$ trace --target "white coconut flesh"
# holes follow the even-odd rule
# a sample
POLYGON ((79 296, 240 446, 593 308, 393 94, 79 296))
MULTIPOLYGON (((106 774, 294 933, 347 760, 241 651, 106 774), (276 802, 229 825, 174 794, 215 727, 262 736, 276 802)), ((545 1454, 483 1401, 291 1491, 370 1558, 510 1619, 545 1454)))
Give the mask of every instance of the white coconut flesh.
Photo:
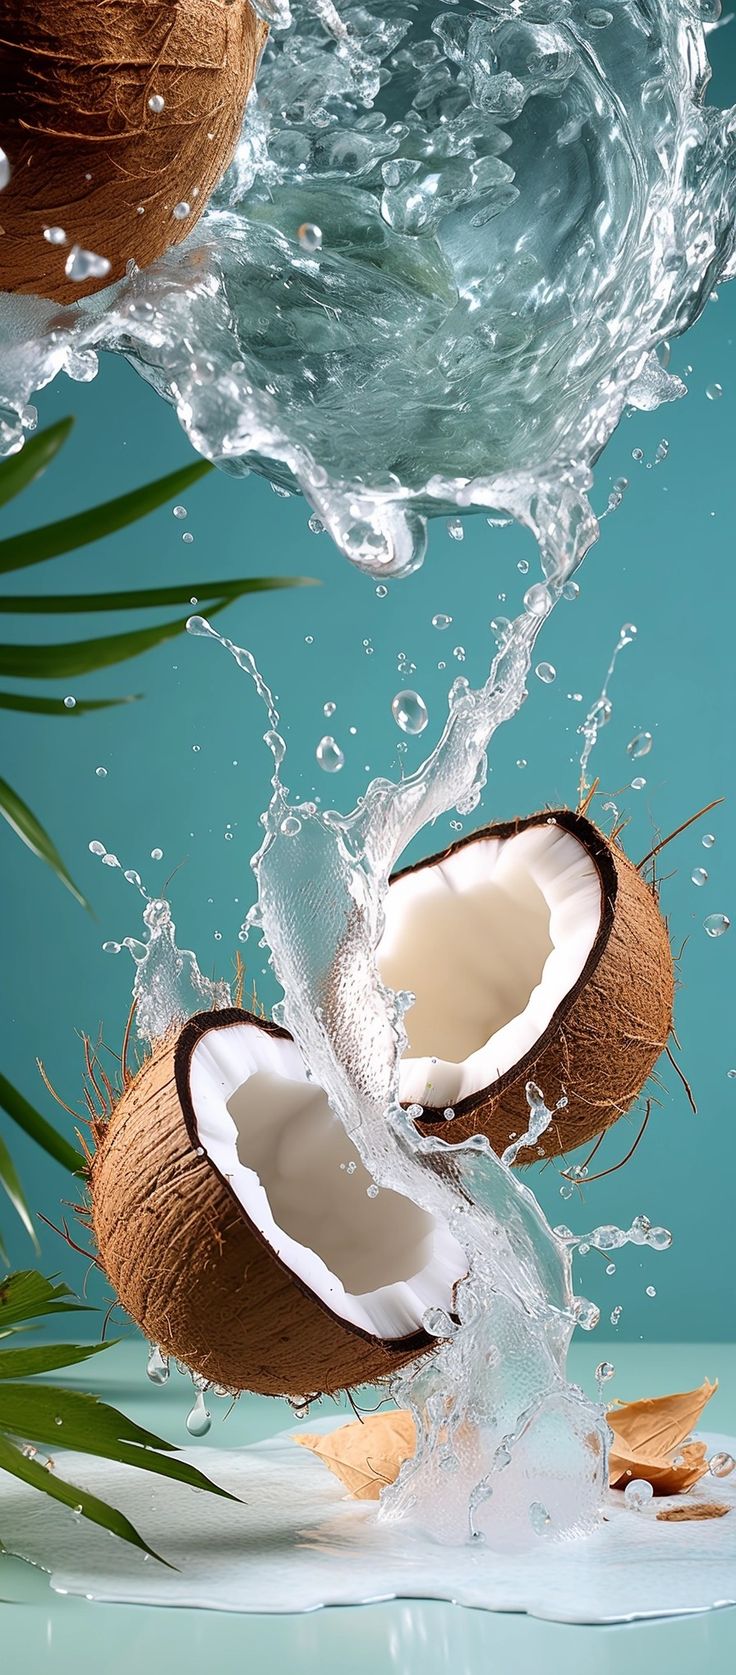
POLYGON ((493 1085, 524 1059, 542 1038, 558 1008, 578 983, 599 932, 604 905, 600 873, 582 841, 562 826, 545 822, 508 837, 482 837, 461 847, 444 860, 398 877, 389 891, 378 963, 383 981, 394 989, 411 991, 416 997, 404 1020, 409 1042, 401 1066, 401 1100, 440 1109, 454 1106, 493 1085))
POLYGON ((189 1086, 198 1143, 228 1185, 254 1227, 286 1267, 339 1318, 362 1331, 382 1339, 400 1339, 419 1331, 428 1308, 453 1309, 453 1288, 468 1267, 462 1250, 445 1225, 402 1195, 383 1188, 369 1198, 370 1177, 321 1089, 307 1080, 297 1045, 246 1022, 212 1029, 197 1042, 190 1061, 189 1086))

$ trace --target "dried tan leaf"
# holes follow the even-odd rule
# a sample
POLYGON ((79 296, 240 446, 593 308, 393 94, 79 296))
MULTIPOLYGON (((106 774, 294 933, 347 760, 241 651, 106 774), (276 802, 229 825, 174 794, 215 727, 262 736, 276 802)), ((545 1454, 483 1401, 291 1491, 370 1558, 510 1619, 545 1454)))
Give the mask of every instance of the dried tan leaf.
POLYGON ((688 1490, 707 1473, 706 1448, 705 1443, 686 1441, 718 1386, 705 1379, 699 1389, 612 1406, 607 1415, 614 1436, 609 1461, 609 1480, 611 1487, 625 1488, 627 1482, 635 1478, 649 1482, 656 1494, 668 1495, 688 1490))
POLYGON ((708 1502, 702 1503, 691 1503, 685 1502, 681 1505, 660 1510, 657 1514, 657 1520, 677 1522, 686 1521, 696 1521, 719 1518, 728 1514, 732 1509, 723 1503, 708 1502))
POLYGON ((354 1421, 328 1434, 297 1434, 294 1440, 316 1454, 344 1485, 354 1499, 378 1501, 381 1488, 395 1480, 404 1461, 414 1454, 416 1438, 414 1420, 409 1412, 392 1410, 368 1416, 364 1421, 354 1421))

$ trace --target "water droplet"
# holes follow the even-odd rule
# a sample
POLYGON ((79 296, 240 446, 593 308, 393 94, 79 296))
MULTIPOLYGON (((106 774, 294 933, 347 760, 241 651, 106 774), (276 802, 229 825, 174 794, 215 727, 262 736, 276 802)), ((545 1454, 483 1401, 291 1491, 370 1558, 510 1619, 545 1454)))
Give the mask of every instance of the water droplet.
POLYGON ((95 770, 95 775, 100 778, 107 777, 108 771, 104 766, 98 766, 95 770))
POLYGON ((616 1271, 616 1264, 613 1262, 611 1262, 606 1265, 605 1271, 607 1275, 612 1276, 616 1271))
POLYGON ((708 1468, 711 1475, 720 1479, 730 1476, 736 1468, 736 1461, 730 1453, 723 1451, 715 1454, 708 1460, 708 1468))
POLYGON ((610 1317, 610 1322, 614 1327, 618 1325, 622 1314, 623 1310, 621 1305, 616 1305, 612 1311, 610 1317))
POLYGON ((0 146, 0 192, 9 184, 11 176, 11 168, 9 160, 4 150, 0 146))
POLYGON ((715 835, 711 833, 706 833, 702 839, 702 846, 708 849, 712 848, 715 845, 716 841, 715 835))
POLYGON ((637 776, 631 780, 631 789, 637 791, 643 790, 647 783, 646 779, 642 776, 637 776))
POLYGON ((151 850, 150 854, 152 859, 157 861, 163 859, 163 851, 160 847, 156 847, 151 850))
POLYGON ((615 1365, 607 1361, 603 1361, 595 1368, 595 1377, 598 1384, 601 1385, 611 1380, 615 1374, 615 1365))
POLYGON ((520 758, 516 760, 516 765, 518 769, 524 769, 528 764, 528 760, 524 758, 520 758))
POLYGON ((173 509, 173 514, 174 518, 181 520, 186 518, 188 514, 187 509, 183 504, 176 504, 173 509))
POLYGON ((465 661, 466 654, 465 649, 461 644, 453 648, 453 655, 457 660, 461 662, 465 661))
POLYGON ((656 1297, 656 1288, 652 1285, 646 1286, 646 1293, 647 1297, 652 1298, 656 1297))
POLYGON ((336 703, 332 701, 327 701, 323 707, 323 713, 325 717, 329 719, 336 712, 336 703))
POLYGON ((568 1201, 572 1196, 574 1191, 574 1187, 572 1183, 568 1181, 564 1181, 559 1190, 562 1198, 568 1201))
POLYGON ((321 738, 316 749, 316 756, 318 764, 325 772, 334 773, 340 771, 344 765, 345 758, 343 752, 332 736, 326 735, 321 738))
POLYGON ((570 580, 564 584, 561 591, 563 598, 567 601, 574 601, 579 597, 580 591, 580 586, 576 581, 570 580))
POLYGON ((541 617, 547 616, 552 607, 552 598, 546 586, 540 583, 536 583, 529 588, 524 596, 523 602, 530 615, 541 617))
POLYGON ((552 1521, 547 1508, 539 1501, 535 1501, 530 1504, 529 1511, 529 1521, 534 1532, 538 1535, 543 1535, 551 1529, 552 1521))
POLYGON ((308 520, 308 527, 311 533, 316 534, 320 534, 324 532, 325 526, 321 519, 314 513, 308 520))
POLYGON ((383 584, 378 584, 375 589, 375 593, 378 598, 382 599, 388 596, 388 588, 383 584))
POLYGON ((636 759, 647 755, 651 751, 653 743, 653 737, 650 732, 645 731, 638 734, 630 740, 626 748, 629 756, 636 759))
POLYGON ((704 928, 708 936, 712 938, 718 938, 727 932, 730 927, 730 919, 725 914, 719 913, 708 915, 704 921, 704 928))
POLYGON ((449 615, 442 613, 438 613, 433 616, 431 620, 434 628, 441 631, 445 630, 452 624, 453 618, 449 615))
POLYGON ((56 226, 49 226, 44 229, 44 239, 50 244, 54 246, 59 246, 64 245, 67 241, 67 235, 63 228, 56 226))
POLYGON ((651 1484, 644 1479, 633 1479, 626 1487, 624 1491, 624 1500, 627 1507, 636 1512, 642 1512, 652 1500, 654 1492, 651 1484))
POLYGON ((179 221, 185 220, 191 213, 191 205, 186 201, 181 199, 174 207, 172 213, 173 218, 179 221))
POLYGON ((530 566, 527 560, 522 559, 517 562, 517 569, 520 574, 524 575, 528 574, 530 566))
POLYGON ((281 823, 280 829, 283 835, 290 837, 298 835, 301 828, 301 821, 296 817, 291 815, 284 818, 281 823))
POLYGON ((69 695, 64 698, 63 702, 65 709, 71 710, 76 707, 76 700, 74 696, 69 695))
POLYGON ((111 264, 107 257, 85 249, 75 243, 71 249, 65 263, 65 275, 73 282, 82 283, 90 279, 104 278, 110 272, 111 264))
POLYGON ((321 250, 323 242, 323 233, 319 226, 310 222, 304 222, 298 227, 297 237, 300 247, 309 254, 313 254, 321 250))
POLYGON ((691 882, 698 887, 702 887, 708 880, 708 873, 706 869, 702 867, 696 867, 691 874, 691 882))
POLYGON ((346 1164, 346 1173, 350 1176, 355 1174, 357 1168, 357 1164, 353 1159, 346 1164))
POLYGON ((451 519, 447 525, 447 532, 450 538, 455 541, 462 541, 464 538, 464 525, 460 519, 451 519))
POLYGON ((552 684, 556 678, 556 669, 550 662, 541 662, 536 665, 535 673, 537 677, 543 684, 552 684))
POLYGON ((211 1417, 205 1405, 204 1391, 200 1389, 197 1393, 195 1404, 187 1416, 186 1421, 186 1426, 190 1435, 197 1437, 205 1436, 211 1428, 211 1417))
POLYGON ((146 1367, 146 1375, 151 1382, 158 1386, 164 1385, 168 1380, 170 1375, 169 1358, 165 1356, 157 1345, 151 1345, 146 1367))
POLYGON ((723 389, 720 383, 714 382, 706 386, 706 395, 709 400, 715 401, 721 398, 723 394, 723 389))
POLYGON ((644 458, 644 453, 642 449, 638 447, 632 450, 632 459, 638 463, 642 462, 644 458))
POLYGON ((378 1184, 372 1183, 366 1190, 367 1197, 372 1200, 378 1197, 379 1190, 378 1184))
POLYGON ((194 541, 194 536, 190 531, 185 531, 182 535, 182 539, 183 543, 188 544, 192 544, 194 541))
POLYGON ((428 723, 428 711, 423 699, 418 693, 412 690, 403 690, 394 696, 391 706, 393 717, 398 727, 404 732, 411 735, 417 735, 425 729, 428 723))
POLYGON ((147 104, 150 111, 155 114, 159 114, 165 109, 165 99, 163 95, 159 94, 153 94, 147 99, 147 104))
POLYGON ((728 1079, 736 1080, 736 1068, 730 1068, 727 1073, 728 1079))

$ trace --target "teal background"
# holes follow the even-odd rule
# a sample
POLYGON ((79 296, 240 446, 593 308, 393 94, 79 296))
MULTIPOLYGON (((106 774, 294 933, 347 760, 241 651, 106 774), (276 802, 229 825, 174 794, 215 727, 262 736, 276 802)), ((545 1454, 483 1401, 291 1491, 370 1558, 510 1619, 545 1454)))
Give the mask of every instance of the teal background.
MULTIPOLYGON (((677 1019, 684 1067, 700 1107, 695 1117, 669 1065, 647 1137, 628 1167, 565 1203, 554 1168, 533 1179, 548 1215, 580 1229, 645 1213, 674 1231, 669 1253, 623 1251, 610 1278, 595 1252, 578 1263, 578 1288, 602 1305, 601 1337, 611 1338, 610 1310, 623 1305, 617 1335, 625 1340, 726 1340, 733 1336, 733 1199, 736 1176, 736 1049, 732 1032, 736 930, 714 942, 702 930, 706 912, 724 912, 734 918, 733 573, 736 286, 725 287, 687 338, 674 345, 672 363, 690 386, 686 401, 625 420, 598 467, 594 503, 602 510, 613 479, 628 476, 630 490, 583 565, 580 599, 560 607, 544 631, 538 654, 558 668, 552 687, 534 679, 523 712, 494 741, 488 785, 474 824, 576 800, 580 721, 599 691, 621 623, 635 621, 639 636, 621 655, 611 690, 615 710, 592 760, 603 789, 631 820, 625 843, 634 859, 715 796, 731 799, 664 852, 662 900, 681 959, 677 1019), (651 755, 633 765, 626 742, 645 727, 655 735, 651 755), (689 881, 699 864, 711 874, 702 890, 689 881), (667 461, 652 465, 661 438, 671 443, 667 461), (634 772, 647 776, 644 791, 627 790, 634 772), (716 380, 724 387, 718 403, 704 392, 716 380), (700 845, 707 830, 718 840, 708 853, 700 845)), ((176 869, 169 891, 182 945, 195 948, 203 970, 231 975, 239 925, 254 894, 248 859, 258 844, 270 770, 262 713, 248 682, 215 646, 185 636, 133 663, 58 689, 59 719, 1 716, 3 772, 48 826, 94 912, 87 915, 1 824, 0 873, 3 879, 2 1070, 67 1133, 73 1125, 46 1095, 35 1068, 36 1055, 70 1104, 80 1099, 82 1029, 119 1047, 130 998, 132 962, 101 952, 102 941, 140 934, 142 901, 134 889, 88 854, 89 840, 100 838, 156 892, 176 869), (143 692, 137 705, 80 718, 63 711, 66 690, 80 697, 143 692)), ((288 745, 287 780, 293 794, 350 807, 371 775, 415 766, 441 730, 450 680, 460 673, 481 681, 492 649, 489 618, 512 612, 528 582, 516 564, 536 561, 532 540, 518 529, 489 529, 483 518, 468 519, 462 545, 436 524, 424 568, 378 599, 373 582, 355 573, 324 536, 310 534, 303 502, 277 498, 261 480, 233 481, 216 474, 185 494, 187 524, 164 509, 133 530, 6 582, 9 588, 59 591, 265 572, 314 575, 321 588, 244 599, 220 618, 226 633, 251 648, 279 700, 288 745), (390 698, 406 684, 418 688, 430 708, 429 730, 400 756, 390 698), (347 755, 343 772, 328 777, 316 766, 315 747, 323 732, 333 732, 347 755), (437 611, 454 618, 443 634, 430 627, 437 611), (401 650, 417 667, 410 677, 396 671, 401 650), (338 706, 328 723, 321 710, 328 699, 338 706)), ((69 513, 184 463, 191 453, 173 415, 125 363, 106 358, 94 384, 59 381, 38 398, 42 424, 73 411, 77 429, 61 460, 3 516, 3 533, 69 513)), ((74 1196, 63 1173, 12 1128, 8 1135, 34 1207, 58 1222, 60 1198, 74 1196)), ((78 1287, 88 1265, 42 1225, 42 1263, 78 1287)), ((49 619, 49 638, 113 632, 142 620, 120 617, 49 619)), ((278 996, 253 942, 247 945, 248 977, 268 1005, 278 996)), ((15 1264, 30 1264, 32 1250, 3 1204, 2 1223, 15 1264)), ((636 1133, 636 1116, 608 1137, 602 1167, 622 1156, 636 1133)), ((448 815, 422 835, 416 851, 439 850, 453 837, 448 815)), ((39 640, 44 627, 8 617, 2 637, 39 640)), ((89 1297, 101 1302, 105 1292, 93 1275, 89 1297)))

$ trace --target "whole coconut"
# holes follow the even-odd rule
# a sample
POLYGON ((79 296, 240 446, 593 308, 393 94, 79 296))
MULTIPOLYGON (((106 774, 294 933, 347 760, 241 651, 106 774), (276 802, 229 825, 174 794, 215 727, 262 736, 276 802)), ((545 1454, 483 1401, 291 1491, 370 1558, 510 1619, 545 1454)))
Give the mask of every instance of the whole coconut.
POLYGON ((10 179, 0 195, 0 289, 37 294, 66 304, 122 278, 129 260, 144 268, 191 231, 233 154, 266 30, 246 0, 0 0, 0 143, 10 165, 10 179))

